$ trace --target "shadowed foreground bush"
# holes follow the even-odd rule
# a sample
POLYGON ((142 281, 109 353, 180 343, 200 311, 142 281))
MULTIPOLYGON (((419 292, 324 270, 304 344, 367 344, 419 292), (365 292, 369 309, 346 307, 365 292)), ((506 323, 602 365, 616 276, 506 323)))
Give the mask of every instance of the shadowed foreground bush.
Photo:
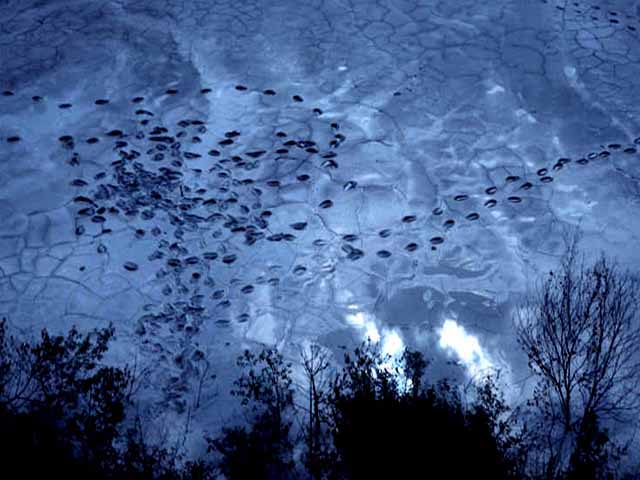
POLYGON ((222 478, 233 480, 325 479, 329 480, 470 478, 595 480, 615 478, 605 466, 614 461, 607 453, 610 439, 594 417, 583 431, 566 471, 551 476, 529 469, 531 458, 541 451, 518 414, 505 404, 494 379, 490 378, 480 385, 463 390, 446 381, 435 384, 425 382, 426 361, 419 352, 406 351, 398 363, 382 355, 377 345, 366 343, 345 356, 343 367, 332 371, 328 358, 315 349, 302 359, 306 383, 296 392, 292 378, 292 368, 277 351, 268 348, 257 354, 247 352, 237 360, 242 372, 232 391, 245 415, 245 423, 225 427, 217 438, 205 438, 209 446, 208 458, 188 463, 173 451, 145 443, 140 418, 127 419, 127 411, 131 404, 132 378, 130 370, 100 365, 114 333, 113 327, 81 334, 73 328, 66 336, 51 336, 44 330, 36 343, 19 342, 7 336, 5 322, 0 322, 0 461, 5 472, 18 472, 21 478, 64 478, 174 480, 222 478))

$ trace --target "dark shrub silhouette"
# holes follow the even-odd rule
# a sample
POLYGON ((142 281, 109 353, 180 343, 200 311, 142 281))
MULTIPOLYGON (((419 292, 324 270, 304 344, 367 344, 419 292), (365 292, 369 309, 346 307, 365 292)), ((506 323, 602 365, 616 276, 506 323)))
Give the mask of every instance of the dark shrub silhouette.
POLYGON ((21 342, 7 335, 6 320, 0 323, 0 462, 5 472, 16 472, 22 478, 62 478, 179 480, 208 478, 209 471, 205 463, 195 462, 178 467, 174 457, 164 449, 147 445, 139 434, 139 428, 130 429, 123 438, 121 434, 132 378, 129 370, 99 365, 115 332, 112 326, 82 335, 74 327, 64 336, 52 336, 44 329, 37 343, 21 342), (125 440, 124 449, 119 449, 117 444, 125 440))
POLYGON ((209 439, 209 450, 220 455, 218 469, 228 480, 245 479, 280 479, 291 478, 294 467, 292 457, 293 443, 290 437, 294 392, 291 386, 291 365, 285 363, 281 355, 273 349, 265 349, 257 355, 247 351, 239 358, 237 363, 244 371, 240 378, 234 382, 235 388, 231 393, 240 399, 242 405, 247 408, 249 415, 249 426, 225 427, 220 438, 209 439))
MULTIPOLYGON (((389 368, 390 359, 382 355, 377 346, 367 343, 345 357, 345 367, 330 380, 325 391, 318 391, 324 384, 317 375, 327 369, 324 360, 316 355, 303 358, 304 370, 309 380, 315 379, 303 417, 296 423, 302 426, 301 439, 307 450, 303 458, 308 475, 315 479, 442 478, 481 478, 504 479, 520 478, 519 442, 506 420, 509 410, 502 399, 494 382, 489 380, 476 390, 474 402, 466 404, 461 393, 446 381, 426 388, 422 383, 427 363, 419 352, 406 351, 400 366, 389 368), (324 433, 331 441, 318 443, 318 432, 324 433)), ((247 352, 238 363, 245 371, 236 384, 235 393, 250 410, 251 415, 249 427, 225 428, 220 438, 210 440, 211 449, 220 455, 218 466, 227 479, 288 479, 302 473, 293 469, 291 430, 293 416, 301 411, 294 409, 291 370, 275 350, 265 350, 257 356, 247 352)))
POLYGON ((344 371, 333 382, 330 404, 331 412, 331 430, 336 454, 332 477, 358 480, 368 478, 484 478, 501 479, 520 478, 517 451, 518 441, 503 418, 508 411, 493 382, 489 380, 476 391, 476 400, 470 405, 466 405, 460 392, 446 381, 427 387, 422 387, 422 374, 427 364, 418 352, 406 352, 400 367, 392 371, 388 365, 390 359, 382 355, 376 345, 366 344, 354 351, 353 358, 346 354, 344 371), (402 385, 404 376, 412 381, 402 385))
POLYGON ((19 466, 25 476, 55 473, 91 475, 97 477, 116 463, 118 456, 113 444, 118 434, 118 424, 124 419, 126 394, 131 376, 127 370, 98 366, 114 332, 112 327, 82 335, 74 328, 65 336, 51 336, 43 329, 38 343, 30 344, 7 337, 5 320, 0 325, 0 427, 2 431, 0 450, 4 458, 4 464, 19 466))

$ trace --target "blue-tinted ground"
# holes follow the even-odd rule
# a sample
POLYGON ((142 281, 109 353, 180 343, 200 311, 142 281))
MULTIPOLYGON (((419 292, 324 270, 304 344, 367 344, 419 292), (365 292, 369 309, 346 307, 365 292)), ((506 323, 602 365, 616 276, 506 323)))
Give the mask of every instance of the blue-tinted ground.
POLYGON ((263 344, 276 345, 292 359, 305 342, 318 342, 340 358, 341 348, 370 336, 381 339, 392 354, 406 345, 423 350, 439 371, 473 376, 492 366, 501 367, 516 389, 522 385, 522 359, 517 355, 510 318, 523 293, 556 262, 563 247, 563 232, 580 225, 588 252, 604 249, 635 269, 638 265, 640 139, 640 3, 633 1, 368 1, 63 1, 4 0, 0 26, 0 162, 0 314, 25 334, 40 329, 92 328, 114 322, 118 331, 113 361, 136 363, 148 401, 144 408, 170 430, 184 422, 190 408, 193 428, 214 429, 225 415, 234 358, 242 348, 263 344), (193 410, 200 380, 204 378, 200 407, 193 410))

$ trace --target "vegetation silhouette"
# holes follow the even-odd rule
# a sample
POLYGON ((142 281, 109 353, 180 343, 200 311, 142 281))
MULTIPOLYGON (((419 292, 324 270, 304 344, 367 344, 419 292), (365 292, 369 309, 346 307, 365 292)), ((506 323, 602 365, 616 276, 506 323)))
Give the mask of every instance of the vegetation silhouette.
POLYGON ((346 354, 339 366, 319 344, 302 350, 298 362, 288 362, 278 350, 269 347, 257 352, 246 351, 236 360, 240 373, 231 392, 243 414, 242 421, 224 426, 217 436, 206 436, 207 454, 199 459, 145 440, 144 419, 132 414, 136 399, 133 370, 106 365, 102 362, 115 333, 113 326, 81 334, 75 327, 64 335, 50 335, 45 329, 33 343, 10 337, 6 320, 0 321, 0 460, 5 471, 18 472, 22 478, 69 478, 165 480, 249 479, 254 480, 306 479, 325 480, 474 478, 540 480, 599 480, 639 478, 636 471, 623 472, 622 463, 629 450, 610 429, 611 425, 633 419, 639 412, 640 365, 638 361, 640 284, 635 276, 603 256, 590 265, 579 259, 575 241, 561 264, 516 312, 516 335, 527 358, 535 388, 532 396, 516 407, 505 402, 498 374, 462 386, 449 380, 429 383, 429 363, 420 352, 408 350, 395 359, 383 353, 379 344, 367 341, 346 354))

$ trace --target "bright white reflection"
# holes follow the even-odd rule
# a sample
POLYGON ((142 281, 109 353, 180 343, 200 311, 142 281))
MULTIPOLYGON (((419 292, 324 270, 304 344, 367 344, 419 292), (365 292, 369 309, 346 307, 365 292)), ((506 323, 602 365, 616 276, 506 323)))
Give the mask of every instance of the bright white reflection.
MULTIPOLYGON (((383 366, 388 369, 392 368, 395 361, 399 360, 405 348, 403 340, 397 331, 383 328, 381 332, 373 319, 363 312, 355 312, 346 316, 348 322, 353 326, 359 329, 363 332, 363 340, 369 340, 374 343, 381 343, 381 350, 383 354, 391 357, 389 362, 386 362, 383 366)), ((349 305, 347 309, 352 310, 358 308, 353 305, 349 305)))
POLYGON ((480 345, 477 337, 467 333, 465 329, 453 320, 446 320, 439 332, 440 338, 439 344, 441 348, 450 350, 454 352, 469 371, 472 376, 487 374, 493 366, 491 361, 480 345))

